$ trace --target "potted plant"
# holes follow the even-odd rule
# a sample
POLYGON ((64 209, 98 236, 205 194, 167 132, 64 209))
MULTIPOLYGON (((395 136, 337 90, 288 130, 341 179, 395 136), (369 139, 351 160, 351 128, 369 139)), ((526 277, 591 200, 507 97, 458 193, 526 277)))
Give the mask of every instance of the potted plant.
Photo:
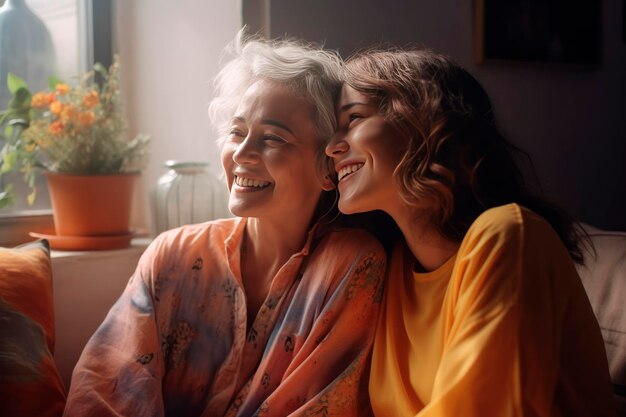
POLYGON ((16 198, 13 192, 13 184, 7 181, 6 174, 19 171, 31 189, 27 199, 31 205, 36 197, 35 179, 43 173, 48 181, 56 233, 62 236, 100 236, 128 234, 133 182, 147 162, 148 137, 143 134, 129 140, 124 134, 125 126, 119 84, 119 63, 116 57, 109 69, 99 64, 80 78, 76 86, 71 86, 55 77, 49 79, 50 90, 31 94, 24 80, 13 74, 8 75, 8 86, 12 96, 8 109, 0 113, 0 208, 9 204, 16 198), (89 224, 80 223, 85 219, 89 224))

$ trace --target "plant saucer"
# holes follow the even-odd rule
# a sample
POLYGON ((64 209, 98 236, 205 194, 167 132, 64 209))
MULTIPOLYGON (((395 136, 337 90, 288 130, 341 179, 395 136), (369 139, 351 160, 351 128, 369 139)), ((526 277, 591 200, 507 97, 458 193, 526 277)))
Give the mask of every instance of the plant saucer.
POLYGON ((29 235, 36 238, 45 239, 49 242, 51 249, 58 250, 72 250, 76 251, 97 250, 109 250, 126 248, 130 246, 132 238, 137 236, 137 233, 131 231, 125 234, 119 235, 91 236, 66 236, 58 235, 53 231, 47 233, 35 232, 30 232, 29 235))

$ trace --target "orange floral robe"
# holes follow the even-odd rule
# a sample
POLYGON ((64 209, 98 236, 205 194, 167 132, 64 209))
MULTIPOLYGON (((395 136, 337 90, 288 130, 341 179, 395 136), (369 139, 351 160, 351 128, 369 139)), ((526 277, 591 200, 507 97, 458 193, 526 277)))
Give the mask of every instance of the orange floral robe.
POLYGON ((312 230, 303 249, 288 260, 274 278, 269 292, 250 329, 246 331, 246 301, 240 270, 240 249, 247 219, 227 219, 196 225, 185 226, 161 234, 147 249, 122 295, 86 346, 73 373, 65 416, 177 416, 366 416, 371 414, 367 390, 369 359, 382 292, 385 258, 383 248, 367 232, 351 229, 330 232, 317 241, 312 230))

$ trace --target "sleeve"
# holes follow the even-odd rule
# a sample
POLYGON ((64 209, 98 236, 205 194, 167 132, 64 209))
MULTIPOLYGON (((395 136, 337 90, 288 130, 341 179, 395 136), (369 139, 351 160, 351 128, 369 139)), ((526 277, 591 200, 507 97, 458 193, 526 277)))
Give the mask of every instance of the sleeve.
POLYGON ((371 349, 382 295, 386 261, 383 249, 368 235, 369 239, 360 239, 347 247, 340 244, 328 246, 330 257, 322 256, 308 266, 319 279, 326 278, 324 301, 314 316, 310 331, 287 368, 280 384, 261 406, 261 411, 266 410, 271 416, 306 416, 313 415, 336 416, 365 416, 372 415, 367 390, 371 349))
POLYGON ((95 417, 116 416, 152 417, 164 415, 161 388, 163 369, 163 360, 158 337, 152 293, 149 285, 158 251, 158 244, 154 241, 140 259, 137 269, 130 279, 123 293, 113 306, 103 322, 86 345, 74 370, 64 416, 70 417, 87 416, 95 417))

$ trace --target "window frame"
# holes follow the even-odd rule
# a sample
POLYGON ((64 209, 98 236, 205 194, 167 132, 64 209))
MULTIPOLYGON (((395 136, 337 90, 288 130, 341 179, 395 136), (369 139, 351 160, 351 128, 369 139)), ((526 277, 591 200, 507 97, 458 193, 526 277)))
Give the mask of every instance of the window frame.
MULTIPOLYGON (((77 0, 78 6, 79 30, 82 35, 79 41, 79 47, 82 52, 83 60, 80 64, 79 72, 85 71, 93 66, 97 61, 107 67, 113 62, 112 25, 112 0, 77 0)), ((28 232, 39 230, 54 230, 53 214, 51 208, 44 209, 22 210, 5 213, 0 213, 0 246, 14 246, 33 239, 28 232)))

